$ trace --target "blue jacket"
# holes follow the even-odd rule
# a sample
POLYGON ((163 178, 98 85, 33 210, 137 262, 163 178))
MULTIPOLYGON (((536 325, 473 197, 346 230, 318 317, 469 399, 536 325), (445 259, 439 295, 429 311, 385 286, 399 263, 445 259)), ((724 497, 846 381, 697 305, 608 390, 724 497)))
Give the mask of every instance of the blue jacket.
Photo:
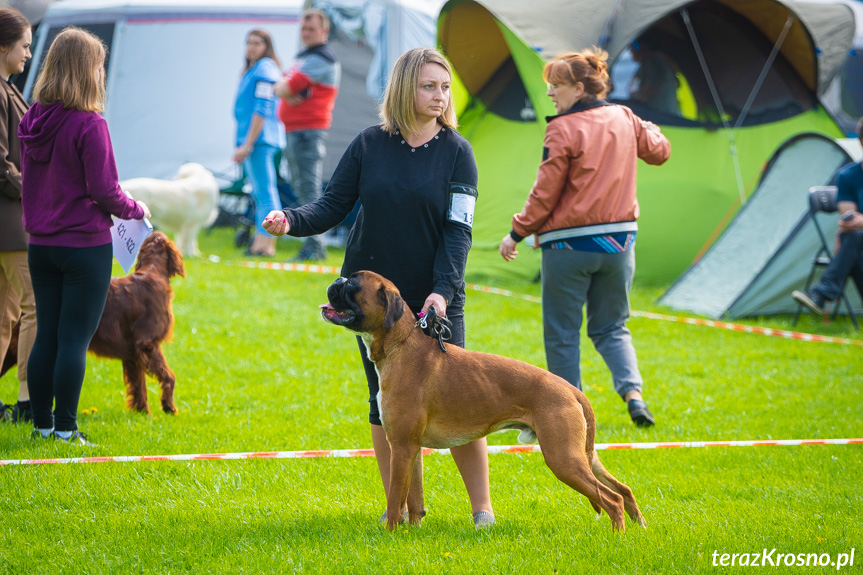
POLYGON ((857 212, 863 210, 863 168, 860 161, 842 168, 837 175, 837 184, 838 192, 837 201, 854 202, 857 206, 857 212))
POLYGON ((281 78, 281 71, 272 59, 262 58, 246 71, 240 82, 237 93, 234 112, 237 123, 236 146, 243 144, 251 124, 252 116, 256 114, 264 118, 264 124, 261 134, 255 144, 265 144, 276 147, 282 148, 286 145, 284 129, 277 116, 276 111, 277 98, 274 94, 273 89, 274 84, 281 78))

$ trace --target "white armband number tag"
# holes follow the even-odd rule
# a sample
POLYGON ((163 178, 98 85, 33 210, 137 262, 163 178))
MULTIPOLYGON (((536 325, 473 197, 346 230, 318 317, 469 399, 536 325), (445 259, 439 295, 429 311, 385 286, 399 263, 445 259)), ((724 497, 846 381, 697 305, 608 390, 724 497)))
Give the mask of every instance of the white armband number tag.
POLYGON ((450 183, 450 204, 447 216, 448 220, 464 225, 472 229, 477 193, 475 189, 461 184, 450 183))
POLYGON ((257 81, 255 87, 255 98, 259 99, 263 99, 270 100, 274 98, 274 85, 272 82, 262 81, 257 81))

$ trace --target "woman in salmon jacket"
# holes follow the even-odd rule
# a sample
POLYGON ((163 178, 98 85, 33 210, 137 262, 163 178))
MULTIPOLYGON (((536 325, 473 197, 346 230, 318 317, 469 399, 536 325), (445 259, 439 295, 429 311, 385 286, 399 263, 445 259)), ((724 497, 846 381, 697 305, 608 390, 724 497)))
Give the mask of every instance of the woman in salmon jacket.
POLYGON ((635 265, 634 250, 639 210, 636 194, 636 168, 638 159, 658 166, 670 157, 670 145, 657 126, 638 117, 628 108, 603 101, 608 90, 607 53, 595 48, 564 54, 547 63, 542 74, 558 115, 548 117, 542 160, 535 183, 521 212, 512 218, 512 231, 502 239, 499 250, 507 262, 517 256, 516 244, 534 233, 543 256, 541 269, 544 337, 548 369, 581 389, 579 336, 583 320, 582 306, 587 308, 587 333, 611 371, 615 390, 627 404, 632 421, 639 426, 652 426, 655 421, 642 396, 642 381, 630 333, 625 324, 630 314, 629 297, 635 265))

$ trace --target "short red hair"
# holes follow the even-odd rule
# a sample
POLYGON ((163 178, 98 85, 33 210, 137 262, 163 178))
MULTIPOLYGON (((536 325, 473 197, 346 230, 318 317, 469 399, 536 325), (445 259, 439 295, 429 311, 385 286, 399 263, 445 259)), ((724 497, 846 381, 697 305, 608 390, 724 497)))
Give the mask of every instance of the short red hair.
POLYGON ((586 96, 594 98, 604 98, 609 89, 608 82, 607 62, 608 53, 600 48, 594 47, 577 52, 563 53, 546 64, 543 71, 543 78, 548 84, 559 85, 582 83, 586 96))

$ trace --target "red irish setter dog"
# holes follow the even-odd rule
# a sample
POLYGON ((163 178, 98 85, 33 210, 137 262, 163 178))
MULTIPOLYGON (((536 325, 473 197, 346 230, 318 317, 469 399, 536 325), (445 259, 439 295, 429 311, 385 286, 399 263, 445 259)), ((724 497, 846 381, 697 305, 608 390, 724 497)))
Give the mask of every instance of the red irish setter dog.
MULTIPOLYGON (((174 320, 171 303, 173 295, 169 279, 175 275, 186 276, 181 253, 163 232, 154 231, 142 243, 134 273, 127 276, 112 279, 105 307, 97 330, 88 349, 97 355, 122 360, 128 407, 141 412, 150 413, 147 397, 146 373, 153 375, 161 383, 161 403, 163 411, 172 414, 177 412, 173 396, 176 379, 159 346, 171 335, 174 320)), ((1 375, 16 363, 17 337, 14 337, 3 363, 1 375)))

